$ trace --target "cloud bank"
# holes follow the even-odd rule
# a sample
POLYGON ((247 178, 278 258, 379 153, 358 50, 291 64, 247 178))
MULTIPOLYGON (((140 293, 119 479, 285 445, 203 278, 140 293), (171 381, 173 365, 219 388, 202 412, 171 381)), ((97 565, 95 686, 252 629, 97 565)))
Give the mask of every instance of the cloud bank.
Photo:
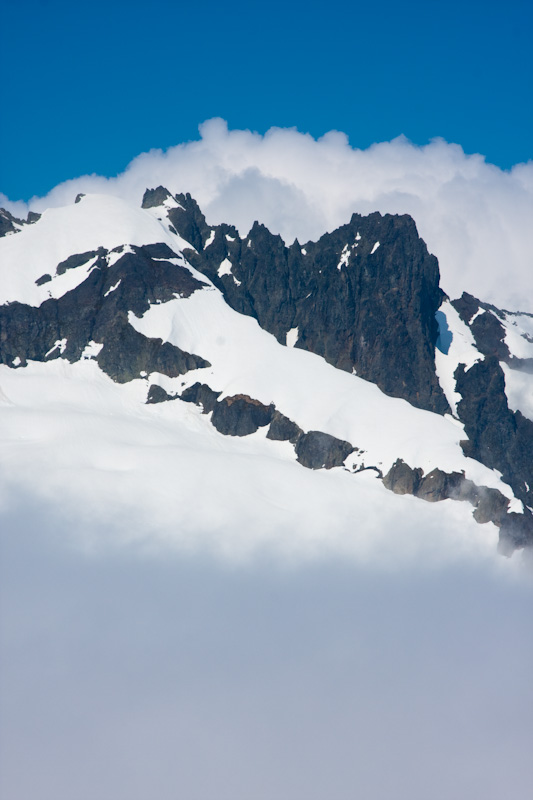
POLYGON ((486 800, 524 800, 533 777, 531 757, 531 584, 501 580, 475 568, 389 575, 324 563, 303 570, 223 569, 201 559, 136 559, 124 553, 88 558, 57 545, 62 522, 28 505, 12 519, 1 540, 0 581, 0 739, 0 795, 4 798, 91 800, 191 798, 195 800, 351 800, 355 795, 370 800, 482 797, 486 800))
MULTIPOLYGON (((351 147, 345 134, 333 130, 317 140, 294 129, 271 128, 264 136, 244 130, 229 130, 223 119, 211 119, 200 126, 200 140, 177 145, 165 151, 155 150, 137 156, 123 173, 113 179, 91 174, 58 185, 45 198, 33 198, 28 205, 34 211, 71 203, 78 192, 111 193, 138 205, 146 188, 162 184, 173 192, 189 192, 198 200, 210 223, 233 222, 244 235, 257 218, 289 242, 297 237, 302 243, 348 221, 353 212, 411 213, 428 247, 439 259, 444 290, 454 298, 466 291, 504 308, 533 311, 533 225, 533 162, 518 165, 508 172, 487 163, 481 155, 466 155, 460 146, 437 139, 425 146, 417 146, 402 137, 361 150, 351 147)), ((0 203, 21 214, 27 208, 0 195, 0 203)))

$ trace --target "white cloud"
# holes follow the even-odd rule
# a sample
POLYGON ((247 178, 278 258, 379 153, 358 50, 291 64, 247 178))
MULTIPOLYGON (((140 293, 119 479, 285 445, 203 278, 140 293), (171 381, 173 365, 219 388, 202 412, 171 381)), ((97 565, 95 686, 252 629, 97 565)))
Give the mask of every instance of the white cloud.
MULTIPOLYGON (((533 162, 518 165, 508 172, 487 163, 481 155, 465 155, 460 146, 437 139, 420 148, 402 137, 360 150, 351 147, 344 133, 333 131, 316 140, 293 129, 273 128, 263 135, 241 130, 229 131, 223 119, 211 119, 200 126, 201 140, 140 154, 116 179, 93 175, 80 177, 56 186, 45 198, 34 198, 29 205, 34 210, 71 203, 78 192, 114 193, 138 205, 146 188, 162 184, 173 192, 189 192, 198 200, 210 223, 230 222, 246 233, 256 218, 290 242, 297 236, 302 243, 348 221, 353 212, 410 213, 415 219, 421 234, 440 261, 443 288, 454 298, 466 290, 487 301, 509 308, 533 311, 533 273, 531 262, 533 246, 533 162)), ((12 204, 0 195, 0 202, 20 214, 24 211, 20 204, 12 204)))
POLYGON ((255 565, 246 569, 224 569, 201 558, 136 559, 124 552, 86 558, 61 546, 58 534, 69 537, 63 521, 24 500, 22 510, 4 520, 0 566, 0 738, 0 795, 5 798, 171 800, 178 796, 200 800, 324 800, 411 798, 439 800, 469 796, 489 800, 523 800, 531 786, 531 583, 506 581, 477 568, 454 567, 426 574, 410 571, 389 575, 336 562, 285 571, 255 565))

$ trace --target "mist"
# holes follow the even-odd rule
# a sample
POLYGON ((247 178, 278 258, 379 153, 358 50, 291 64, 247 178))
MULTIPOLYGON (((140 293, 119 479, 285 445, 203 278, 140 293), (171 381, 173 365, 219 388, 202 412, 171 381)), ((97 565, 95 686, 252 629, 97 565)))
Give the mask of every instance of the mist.
POLYGON ((239 567, 204 556, 160 552, 149 556, 129 548, 83 553, 69 529, 52 516, 43 519, 37 508, 5 514, 1 551, 0 794, 6 800, 29 798, 33 800, 102 800, 188 797, 194 800, 312 800, 390 799, 439 800, 469 796, 493 800, 523 800, 531 785, 533 635, 531 625, 533 590, 525 569, 511 571, 475 564, 381 571, 334 557, 303 565, 271 564, 265 558, 239 567))

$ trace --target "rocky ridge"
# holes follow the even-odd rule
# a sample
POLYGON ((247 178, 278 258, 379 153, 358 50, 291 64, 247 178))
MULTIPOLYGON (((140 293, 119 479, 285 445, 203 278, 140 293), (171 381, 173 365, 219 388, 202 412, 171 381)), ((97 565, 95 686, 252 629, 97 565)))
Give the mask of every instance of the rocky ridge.
MULTIPOLYGON (((145 192, 143 206, 190 246, 174 249, 164 242, 74 253, 34 281, 42 287, 77 269, 81 280, 57 299, 51 296, 37 307, 18 301, 0 306, 0 363, 19 369, 34 361, 95 359, 101 370, 119 384, 160 374, 171 378, 209 368, 209 360, 162 339, 143 335, 130 323, 155 305, 167 304, 176 297, 187 298, 211 285, 219 289, 228 305, 236 312, 251 316, 282 345, 313 352, 335 367, 376 384, 387 395, 403 399, 415 407, 441 415, 452 413, 434 364, 440 334, 438 316, 444 296, 440 288, 438 264, 419 237, 413 220, 407 216, 353 215, 349 223, 311 243, 288 245, 257 222, 245 238, 231 225, 209 226, 197 203, 188 194, 175 195, 162 187, 145 192)), ((273 404, 267 405, 246 394, 224 395, 204 382, 191 382, 183 391, 170 393, 157 383, 147 384, 146 403, 154 404, 176 400, 196 404, 222 435, 244 437, 266 428, 267 439, 291 443, 297 462, 310 469, 374 470, 388 490, 433 502, 451 499, 472 503, 476 522, 497 524, 503 551, 533 544, 533 421, 508 405, 503 367, 532 373, 533 357, 513 354, 508 341, 508 330, 519 315, 499 310, 466 294, 451 303, 471 333, 480 357, 470 366, 458 362, 454 378, 459 400, 455 413, 467 436, 461 443, 465 455, 500 473, 522 505, 522 512, 510 511, 509 498, 496 489, 478 485, 459 472, 447 472, 437 467, 427 472, 398 458, 387 472, 378 464, 365 464, 359 446, 320 430, 306 430, 273 404), (350 464, 348 457, 356 452, 359 460, 350 464)), ((24 222, 1 212, 0 235, 15 236, 26 224, 38 221, 38 214, 24 222)))

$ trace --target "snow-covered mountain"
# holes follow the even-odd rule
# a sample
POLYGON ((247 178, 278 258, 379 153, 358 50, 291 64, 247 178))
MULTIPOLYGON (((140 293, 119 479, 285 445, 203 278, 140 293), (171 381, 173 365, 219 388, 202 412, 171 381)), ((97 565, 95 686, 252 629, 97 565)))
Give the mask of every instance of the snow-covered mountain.
POLYGON ((149 529, 193 547, 197 541, 214 539, 222 552, 238 539, 244 551, 279 540, 288 552, 299 537, 312 549, 318 540, 349 546, 355 530, 378 542, 383 529, 413 525, 429 532, 437 519, 448 518, 451 538, 459 528, 474 540, 499 541, 504 553, 533 543, 533 315, 497 309, 467 294, 449 299, 439 287, 439 269, 409 216, 353 215, 349 223, 313 242, 287 244, 257 222, 243 239, 232 225, 210 226, 191 195, 175 195, 160 187, 146 191, 141 209, 109 195, 78 196, 75 203, 21 220, 0 211, 0 468, 9 491, 44 499, 74 514, 115 515, 119 527, 136 537, 149 529))

